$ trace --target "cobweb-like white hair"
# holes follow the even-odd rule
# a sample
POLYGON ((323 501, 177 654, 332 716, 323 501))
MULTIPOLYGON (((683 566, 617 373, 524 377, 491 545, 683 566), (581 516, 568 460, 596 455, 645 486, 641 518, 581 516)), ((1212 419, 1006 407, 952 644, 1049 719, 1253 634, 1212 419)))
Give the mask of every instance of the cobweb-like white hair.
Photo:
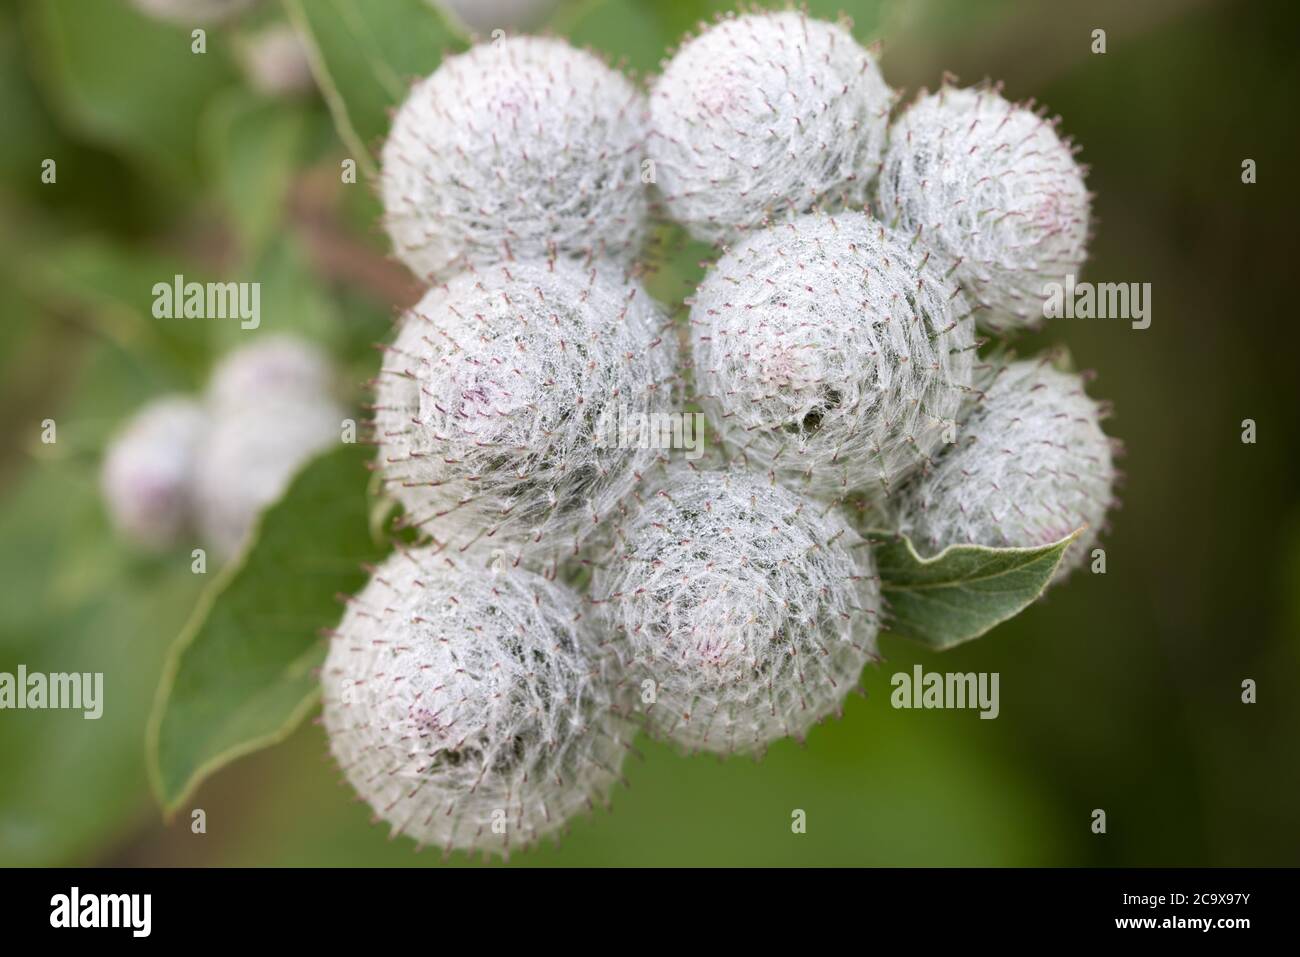
POLYGON ((874 657, 880 607, 879 588, 870 554, 837 512, 749 472, 699 470, 674 462, 656 491, 618 532, 618 546, 594 574, 592 590, 625 658, 625 676, 645 710, 649 731, 693 750, 753 752, 784 736, 802 738, 814 724, 839 709, 867 661, 874 657))
POLYGON ((659 308, 639 284, 604 266, 584 269, 561 260, 553 263, 520 263, 456 277, 443 287, 434 287, 405 318, 377 381, 374 425, 384 486, 406 507, 405 521, 442 543, 462 550, 479 537, 505 550, 513 560, 551 558, 573 550, 636 485, 639 473, 657 456, 653 448, 621 448, 617 425, 627 417, 671 410, 676 379, 676 340, 659 308))
POLYGON ((935 467, 907 488, 897 503, 899 530, 911 538, 921 553, 933 555, 950 545, 971 543, 994 547, 1030 547, 1053 543, 1086 525, 1088 530, 1068 548, 1054 580, 1060 581, 1086 560, 1114 500, 1114 443, 1101 429, 1103 409, 1086 394, 1081 376, 1062 372, 1041 361, 1018 361, 1002 369, 960 429, 957 443, 940 457, 935 467))
POLYGON ((508 853, 562 827, 573 815, 606 801, 631 741, 630 725, 613 709, 603 656, 573 591, 525 569, 499 566, 489 573, 461 568, 445 553, 424 549, 392 555, 349 605, 333 637, 322 675, 325 725, 333 754, 354 789, 396 833, 437 847, 508 853))
POLYGON ((729 16, 683 44, 650 91, 651 149, 658 184, 672 217, 705 241, 733 240, 771 217, 804 212, 821 203, 861 205, 879 167, 894 94, 885 83, 874 57, 857 43, 845 26, 810 18, 799 10, 729 16))
POLYGON ((486 265, 521 257, 611 258, 626 262, 637 256, 647 223, 647 197, 641 174, 646 128, 645 97, 623 76, 590 53, 574 49, 561 39, 520 36, 487 42, 446 60, 432 75, 414 87, 397 114, 383 152, 382 194, 386 227, 398 257, 417 275, 437 281, 468 265, 486 265))
POLYGON ((109 517, 117 533, 134 544, 150 550, 162 550, 177 544, 192 522, 192 492, 198 448, 207 424, 207 415, 199 402, 184 396, 168 396, 152 401, 141 409, 112 439, 101 469, 101 490, 109 517))
POLYGON ((1091 201, 1073 151, 1056 133, 1055 122, 1007 101, 994 90, 946 88, 918 100, 894 122, 879 184, 879 214, 884 221, 921 240, 982 308, 976 311, 980 325, 999 333, 1038 325, 1043 317, 1044 285, 1077 272, 1085 260, 1091 201))
POLYGON ((975 341, 966 301, 926 263, 924 253, 864 214, 849 212, 838 215, 810 214, 753 234, 719 261, 696 290, 690 314, 696 381, 701 403, 722 440, 786 484, 818 496, 839 497, 858 489, 881 497, 931 457, 955 430, 955 418, 970 389, 975 341))

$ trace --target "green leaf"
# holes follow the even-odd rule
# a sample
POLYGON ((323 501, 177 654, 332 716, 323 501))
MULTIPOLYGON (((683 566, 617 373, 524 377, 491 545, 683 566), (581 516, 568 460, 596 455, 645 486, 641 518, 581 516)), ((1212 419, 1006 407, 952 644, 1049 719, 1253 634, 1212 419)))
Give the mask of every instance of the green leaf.
MULTIPOLYGON (((551 25, 579 47, 590 47, 642 75, 657 74, 661 65, 681 44, 685 36, 699 34, 701 25, 709 25, 719 16, 736 12, 738 4, 733 0, 697 0, 693 3, 672 4, 657 0, 589 0, 560 11, 551 25)), ((810 0, 797 6, 807 8, 810 16, 835 22, 844 13, 854 21, 855 35, 861 40, 869 40, 878 32, 885 0, 810 0)), ((739 5, 745 8, 783 10, 791 6, 786 0, 764 0, 760 3, 739 5)))
POLYGON ((293 104, 259 98, 241 90, 234 90, 217 101, 208 115, 202 143, 223 210, 232 221, 245 262, 255 260, 273 234, 283 226, 285 200, 297 163, 302 155, 310 114, 293 104))
POLYGON ((891 633, 926 645, 937 651, 980 637, 998 624, 1014 616, 1039 597, 1050 582, 1066 550, 1082 532, 1082 528, 1056 543, 1035 548, 992 548, 976 545, 954 545, 928 560, 920 556, 905 535, 873 540, 874 554, 890 618, 888 628, 891 633))
POLYGON ((668 48, 678 40, 677 31, 667 25, 661 11, 641 0, 594 0, 573 14, 569 22, 559 24, 560 28, 575 46, 592 48, 638 74, 644 75, 657 71, 661 61, 668 57, 668 48))
POLYGON ((173 647, 159 687, 148 737, 148 755, 154 792, 168 814, 174 812, 206 777, 236 758, 283 740, 317 703, 319 689, 317 672, 326 651, 319 632, 336 624, 341 612, 337 596, 358 590, 368 576, 362 564, 378 561, 389 548, 370 534, 365 464, 371 455, 368 446, 345 444, 311 462, 296 478, 282 499, 266 512, 253 543, 242 557, 223 570, 202 596, 190 620, 173 647))
POLYGON ((237 80, 224 35, 209 30, 207 53, 192 53, 189 30, 144 16, 123 0, 99 0, 90 4, 77 0, 41 0, 25 7, 37 64, 57 106, 73 128, 91 140, 114 148, 149 170, 162 170, 180 183, 192 182, 197 172, 197 130, 202 109, 214 91, 237 80))
POLYGON ((178 273, 197 280, 196 271, 166 253, 157 254, 89 233, 74 238, 66 238, 49 248, 18 249, 14 256, 14 280, 29 289, 31 297, 56 313, 65 312, 78 316, 87 326, 131 355, 150 370, 164 376, 174 388, 198 386, 206 376, 212 345, 212 324, 207 321, 153 318, 154 284, 171 282, 178 273))
POLYGON ((6 117, 6 135, 0 139, 0 171, 8 191, 20 186, 35 192, 40 186, 41 161, 61 155, 56 151, 64 144, 28 73, 21 36, 16 28, 16 10, 6 7, 0 9, 0 114, 6 117))
POLYGON ((92 436, 118 424, 108 418, 132 410, 151 385, 128 356, 108 344, 94 344, 67 372, 73 387, 65 400, 50 408, 58 422, 57 443, 46 447, 36 442, 34 426, 19 433, 32 455, 22 455, 22 470, 0 507, 0 672, 14 674, 20 664, 31 673, 103 673, 102 715, 87 720, 80 710, 6 710, 0 714, 0 866, 81 865, 121 843, 128 828, 146 815, 150 803, 142 740, 168 644, 183 623, 199 592, 200 580, 190 572, 187 550, 146 557, 123 545, 109 529, 97 486, 98 456, 75 452, 96 443, 92 436))
POLYGON ((386 134, 389 126, 388 113, 405 99, 411 79, 426 76, 438 66, 445 51, 460 49, 463 43, 427 0, 310 0, 285 0, 287 11, 307 43, 312 69, 341 135, 364 174, 373 177, 376 171, 372 149, 386 134))
POLYGON ((352 316, 345 321, 340 306, 313 271, 302 243, 296 234, 286 233, 270 239, 259 259, 248 267, 244 275, 260 284, 260 324, 256 330, 244 329, 238 321, 215 322, 213 336, 220 353, 245 345, 252 335, 289 334, 312 340, 332 351, 352 316))

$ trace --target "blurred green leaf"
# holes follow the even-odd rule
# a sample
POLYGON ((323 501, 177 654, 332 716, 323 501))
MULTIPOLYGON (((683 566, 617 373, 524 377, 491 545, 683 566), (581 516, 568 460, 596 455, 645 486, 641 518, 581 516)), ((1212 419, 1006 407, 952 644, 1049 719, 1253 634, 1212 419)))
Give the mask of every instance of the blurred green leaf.
POLYGON ((342 337, 337 354, 343 357, 342 375, 355 396, 364 395, 367 401, 373 401, 373 387, 369 384, 378 372, 381 362, 383 344, 391 340, 394 320, 391 307, 377 303, 370 297, 346 289, 339 292, 339 308, 345 319, 340 325, 342 337))
POLYGON ((51 413, 58 423, 57 442, 30 461, 0 512, 0 671, 13 674, 21 663, 31 673, 103 673, 102 717, 89 720, 76 710, 6 711, 0 723, 0 865, 42 866, 83 863, 104 852, 148 805, 148 784, 141 741, 169 637, 179 628, 199 591, 200 579, 190 573, 187 552, 144 558, 118 543, 109 527, 98 495, 98 457, 78 453, 106 428, 105 410, 132 405, 149 383, 129 357, 110 345, 98 345, 76 370, 74 394, 51 413))
POLYGON ((644 259, 648 269, 644 280, 647 290, 668 309, 670 315, 685 324, 689 310, 683 301, 693 294, 704 276, 707 268, 717 257, 717 252, 709 245, 691 238, 681 226, 673 225, 659 225, 654 229, 646 246, 644 259))
POLYGON ((24 292, 21 287, 8 281, 0 283, 0 396, 6 395, 14 381, 23 374, 25 364, 30 361, 27 353, 41 330, 37 327, 41 318, 39 307, 24 292))
POLYGON ((975 545, 953 545, 931 559, 922 558, 905 536, 874 541, 874 553, 889 614, 889 632, 924 644, 935 650, 943 650, 983 635, 993 627, 1014 616, 1039 597, 1048 585, 1066 549, 1081 533, 1077 531, 1057 543, 1034 548, 992 548, 975 545))
POLYGON ((172 283, 175 274, 184 274, 187 280, 205 280, 179 260, 109 239, 87 234, 52 245, 17 250, 13 276, 28 289, 32 298, 56 312, 67 313, 84 320, 87 326, 144 362, 174 387, 192 387, 203 381, 210 358, 213 339, 212 320, 157 319, 152 315, 155 283, 172 283))
POLYGON ((360 170, 373 178, 375 171, 373 147, 386 135, 389 125, 388 114, 405 100, 411 79, 425 76, 435 69, 446 51, 460 49, 463 43, 427 0, 386 0, 380 3, 357 0, 284 0, 290 17, 307 42, 313 72, 330 108, 340 135, 351 150, 360 170))
POLYGON ((575 46, 590 48, 642 75, 657 72, 661 60, 668 56, 668 48, 678 40, 677 32, 666 23, 662 12, 639 0, 593 0, 574 14, 561 28, 575 46))
POLYGON ((256 258, 283 219, 286 196, 303 151, 310 115, 296 104, 259 98, 239 89, 217 100, 205 121, 203 145, 221 205, 234 226, 237 239, 246 262, 256 258))
MULTIPOLYGON (((558 14, 552 26, 578 46, 591 48, 643 75, 658 73, 661 61, 667 59, 687 35, 698 33, 701 24, 709 24, 718 16, 736 12, 739 5, 733 0, 703 0, 693 3, 666 3, 661 0, 590 0, 558 14)), ((846 13, 854 22, 854 32, 859 40, 869 41, 877 35, 886 0, 807 0, 798 6, 806 7, 810 16, 834 21, 846 13)), ((785 0, 765 0, 758 3, 743 5, 744 9, 764 9, 785 10, 790 4, 785 0)))
POLYGON ((4 117, 5 133, 0 142, 0 231, 21 234, 24 242, 31 243, 31 232, 45 233, 57 216, 135 233, 160 211, 152 197, 147 197, 137 170, 116 154, 82 140, 72 139, 56 122, 32 73, 36 53, 24 40, 17 6, 0 2, 0 116, 4 117), (46 160, 55 162, 47 171, 54 176, 47 180, 46 160), (31 207, 16 206, 15 199, 31 207))
POLYGON ((151 170, 161 170, 182 184, 192 182, 197 176, 197 129, 204 106, 211 94, 237 77, 224 44, 225 35, 209 29, 206 54, 192 53, 190 31, 143 16, 123 0, 42 0, 28 4, 25 11, 43 80, 72 128, 89 139, 109 145, 151 170))
POLYGON ((256 330, 245 329, 236 321, 218 321, 213 324, 219 353, 246 344, 249 336, 279 334, 295 335, 318 342, 328 348, 334 348, 342 335, 342 317, 337 303, 311 268, 298 236, 284 233, 271 240, 256 263, 250 267, 243 278, 259 283, 259 324, 256 330))
POLYGON ((59 423, 58 444, 51 446, 35 446, 42 455, 55 458, 72 457, 91 458, 93 466, 98 467, 98 457, 112 435, 145 403, 165 393, 185 390, 189 383, 160 363, 136 354, 117 342, 105 342, 91 338, 86 357, 82 359, 80 350, 68 353, 68 360, 79 366, 77 388, 70 394, 64 396, 51 413, 59 423))
POLYGON ((205 778, 238 757, 285 739, 314 705, 318 696, 318 669, 325 655, 320 630, 333 626, 341 615, 337 595, 353 592, 367 580, 363 564, 378 561, 389 547, 370 535, 365 464, 371 454, 368 446, 345 444, 313 461, 298 475, 282 499, 266 512, 252 546, 211 584, 174 646, 159 686, 148 742, 150 770, 156 795, 168 814, 178 808, 205 778))
POLYGON ((6 118, 6 135, 0 139, 0 175, 8 187, 15 182, 34 188, 40 182, 41 160, 55 157, 58 147, 62 145, 58 133, 32 85, 24 63, 20 33, 14 28, 15 14, 12 9, 0 9, 0 114, 6 118))
MULTIPOLYGON (((989 738, 989 723, 956 711, 919 713, 889 707, 889 671, 868 669, 869 696, 850 696, 842 719, 818 724, 805 747, 789 739, 774 743, 762 760, 683 757, 674 747, 642 737, 623 769, 629 787, 614 790, 611 811, 574 818, 558 842, 544 841, 510 856, 509 867, 850 866, 1039 866, 1061 860, 1073 819, 1053 799, 1048 783, 989 738), (794 808, 807 810, 808 832, 793 835, 790 825, 794 808)), ((228 840, 193 842, 187 832, 176 835, 174 862, 188 866, 297 866, 430 867, 480 865, 478 857, 465 853, 418 853, 412 840, 394 840, 340 775, 321 727, 302 727, 293 740, 232 770, 202 796, 209 817, 237 820, 228 840)))

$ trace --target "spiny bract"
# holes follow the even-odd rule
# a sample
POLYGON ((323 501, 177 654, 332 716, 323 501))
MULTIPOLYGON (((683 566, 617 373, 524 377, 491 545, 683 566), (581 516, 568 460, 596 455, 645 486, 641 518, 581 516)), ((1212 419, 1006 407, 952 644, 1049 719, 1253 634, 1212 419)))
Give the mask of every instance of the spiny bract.
POLYGON ((721 439, 785 483, 815 495, 837 497, 858 489, 880 497, 928 460, 952 434, 959 409, 970 388, 975 342, 966 301, 938 277, 920 250, 860 212, 836 215, 810 214, 753 234, 718 262, 697 289, 690 316, 697 386, 703 406, 721 439))
POLYGON ((392 555, 349 605, 333 638, 322 673, 325 724, 332 752, 356 792, 398 833, 435 847, 506 852, 559 829, 576 814, 606 800, 631 741, 628 725, 613 709, 602 665, 603 655, 571 589, 524 569, 499 566, 487 574, 458 567, 453 559, 428 549, 392 555))
POLYGON ((170 396, 153 401, 140 410, 111 441, 102 467, 101 488, 111 522, 122 537, 147 549, 161 550, 176 544, 192 520, 192 484, 195 477, 197 450, 208 420, 200 403, 186 397, 170 396))
POLYGON ((627 262, 637 255, 646 226, 647 198, 641 175, 646 116, 645 99, 626 78, 593 55, 552 38, 513 37, 482 44, 446 60, 432 75, 415 86, 397 114, 383 152, 382 194, 386 226, 397 254, 417 276, 438 280, 467 265, 485 265, 520 258, 562 256, 587 260, 601 255, 627 262))
POLYGON ((618 533, 619 542, 609 560, 597 567, 592 587, 624 656, 626 678, 645 711, 650 731, 693 750, 753 752, 784 736, 802 737, 817 722, 839 709, 875 649, 881 598, 870 555, 839 515, 825 506, 747 472, 697 470, 674 463, 657 491, 618 533))
POLYGON ((981 325, 998 333, 1039 325, 1043 316, 1044 286, 1077 272, 1085 260, 1091 201, 1071 148, 1059 138, 1053 123, 1027 108, 1010 103, 992 89, 945 89, 917 100, 893 125, 879 186, 879 210, 882 220, 921 240, 971 296, 981 325))
POLYGON ((1101 429, 1102 408, 1086 394, 1080 375, 1061 372, 1042 361, 1018 361, 1001 370, 960 429, 958 442, 940 457, 935 467, 906 490, 898 505, 899 526, 923 554, 934 555, 950 545, 971 543, 993 547, 1029 547, 1054 543, 1086 525, 1086 531, 1067 551, 1054 579, 1058 582, 1087 559, 1113 500, 1114 471, 1112 442, 1101 429))
POLYGON ((875 60, 842 25, 809 18, 803 12, 787 11, 725 18, 682 46, 651 90, 651 150, 657 181, 671 216, 704 241, 733 240, 769 218, 807 211, 819 204, 861 205, 880 164, 894 94, 883 80, 875 60))
POLYGON ((407 509, 405 522, 460 550, 479 537, 508 551, 512 561, 570 553, 636 484, 640 473, 658 454, 651 448, 619 448, 617 425, 627 417, 672 410, 677 344, 662 312, 639 284, 606 267, 584 268, 558 260, 553 263, 520 263, 456 277, 445 286, 432 288, 404 319, 395 343, 389 348, 377 383, 374 426, 384 484, 407 509))

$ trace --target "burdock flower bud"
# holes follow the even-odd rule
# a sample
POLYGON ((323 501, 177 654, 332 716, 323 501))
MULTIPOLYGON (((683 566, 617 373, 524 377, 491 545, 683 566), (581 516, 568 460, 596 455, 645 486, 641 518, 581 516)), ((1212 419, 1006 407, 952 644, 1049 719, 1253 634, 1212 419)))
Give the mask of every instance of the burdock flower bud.
POLYGON ((257 342, 237 349, 225 356, 213 371, 207 390, 208 400, 216 410, 253 406, 258 407, 282 400, 311 400, 330 393, 334 387, 334 373, 330 360, 323 350, 309 341, 291 335, 271 335, 259 338, 257 342))
POLYGON ((874 656, 880 608, 879 589, 870 555, 836 511, 743 471, 699 471, 674 463, 661 486, 619 531, 619 546, 609 560, 595 570, 592 590, 626 659, 626 680, 640 697, 650 732, 692 749, 751 753, 784 736, 802 738, 815 723, 840 709, 866 661, 874 656))
POLYGON ((810 18, 800 11, 728 16, 682 46, 651 90, 651 152, 659 185, 671 216, 704 241, 729 240, 775 216, 804 212, 820 204, 861 204, 879 167, 894 94, 884 82, 874 57, 841 25, 810 18))
POLYGON ((159 551, 176 544, 190 523, 196 451, 206 425, 206 416, 200 404, 186 397, 172 396, 154 401, 140 410, 112 441, 102 466, 101 489, 111 521, 117 532, 132 543, 159 551))
POLYGON ((444 287, 434 287, 405 318, 396 341, 386 355, 376 389, 375 434, 385 486, 407 509, 406 521, 439 541, 462 549, 479 537, 509 550, 512 560, 571 552, 633 488, 658 451, 621 441, 620 422, 671 409, 677 345, 665 317, 641 286, 604 267, 586 269, 559 260, 553 263, 523 263, 457 276, 444 287))
POLYGON ((1069 547, 1056 574, 1058 582, 1086 560, 1114 500, 1113 443, 1100 428, 1104 410, 1086 394, 1081 376, 1061 372, 1040 361, 1020 361, 1003 369, 960 429, 957 443, 940 457, 935 467, 908 487, 898 504, 899 526, 923 554, 934 555, 950 545, 971 543, 993 547, 1030 547, 1054 543, 1086 525, 1086 531, 1069 547))
POLYGON ((273 97, 302 95, 316 89, 304 42, 294 27, 287 23, 278 23, 267 27, 242 40, 237 51, 250 85, 259 92, 273 97))
POLYGON ((815 495, 838 498, 855 489, 881 497, 951 440, 959 408, 970 390, 974 349, 973 325, 964 299, 929 266, 922 251, 862 213, 810 214, 753 234, 718 262, 698 288, 690 311, 696 382, 701 402, 722 440, 779 480, 815 495))
POLYGON ((322 674, 325 725, 332 752, 353 788, 393 830, 427 846, 504 853, 558 830, 576 814, 606 801, 631 740, 627 724, 613 709, 602 656, 574 592, 525 569, 499 566, 489 573, 458 567, 455 559, 428 549, 397 554, 384 563, 347 609, 334 636, 322 674))
POLYGON ((906 234, 917 235, 981 308, 976 312, 981 325, 999 333, 1037 325, 1043 317, 1044 285, 1076 272, 1085 260, 1091 202, 1072 148, 1057 135, 1055 123, 1025 107, 1011 104, 992 89, 946 89, 921 98, 899 117, 892 128, 879 188, 880 217, 906 234))
POLYGON ((211 424, 199 448, 194 495, 199 527, 206 543, 221 557, 230 557, 242 547, 262 510, 280 497, 297 471, 314 455, 340 440, 345 412, 332 393, 332 370, 326 356, 310 343, 290 337, 274 337, 231 353, 215 369, 208 390, 211 424))
POLYGON ((238 552, 264 508, 280 498, 294 475, 308 460, 339 440, 343 411, 331 396, 321 395, 315 401, 283 400, 226 411, 213 417, 211 428, 200 447, 195 494, 199 526, 204 540, 220 557, 229 557, 238 552))
POLYGON ((415 86, 397 114, 383 152, 382 194, 386 226, 397 254, 416 275, 437 279, 467 265, 485 265, 520 257, 612 258, 629 261, 637 255, 646 226, 647 198, 641 175, 646 109, 643 97, 625 77, 592 55, 553 38, 515 37, 485 43, 446 60, 431 76, 415 86))

